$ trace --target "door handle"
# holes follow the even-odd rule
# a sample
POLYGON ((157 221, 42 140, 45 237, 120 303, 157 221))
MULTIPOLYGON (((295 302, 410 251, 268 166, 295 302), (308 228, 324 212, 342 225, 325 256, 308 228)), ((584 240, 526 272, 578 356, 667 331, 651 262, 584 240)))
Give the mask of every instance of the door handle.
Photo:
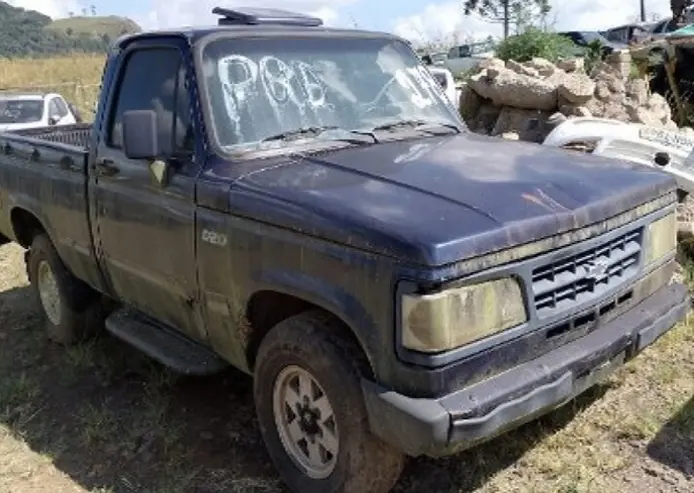
POLYGON ((98 174, 102 176, 111 176, 116 175, 119 171, 119 169, 112 160, 108 159, 102 159, 96 161, 95 165, 95 169, 98 174))

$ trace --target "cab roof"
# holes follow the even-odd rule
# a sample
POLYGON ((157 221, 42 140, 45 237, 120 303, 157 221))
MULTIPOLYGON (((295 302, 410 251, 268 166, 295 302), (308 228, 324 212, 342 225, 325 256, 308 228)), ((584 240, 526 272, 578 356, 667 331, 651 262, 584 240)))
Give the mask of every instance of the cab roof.
POLYGON ((29 91, 7 90, 0 90, 0 99, 6 100, 9 99, 19 99, 38 100, 42 100, 46 98, 50 94, 45 92, 29 91))
POLYGON ((133 41, 150 37, 173 36, 180 36, 188 39, 193 43, 208 36, 226 33, 233 35, 265 35, 270 36, 283 35, 303 35, 311 33, 321 36, 350 37, 388 37, 402 40, 399 37, 388 33, 363 30, 325 27, 321 19, 299 13, 282 10, 250 7, 237 7, 233 9, 227 9, 220 7, 215 7, 212 11, 213 15, 219 16, 218 24, 205 26, 186 26, 128 34, 123 36, 117 40, 115 46, 121 48, 133 41))

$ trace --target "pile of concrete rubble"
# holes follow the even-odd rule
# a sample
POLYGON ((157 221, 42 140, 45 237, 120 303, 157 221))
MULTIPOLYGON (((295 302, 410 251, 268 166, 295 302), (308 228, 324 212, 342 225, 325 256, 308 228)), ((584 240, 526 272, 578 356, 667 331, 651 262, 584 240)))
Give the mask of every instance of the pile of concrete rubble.
POLYGON ((541 142, 557 122, 571 116, 591 116, 644 124, 676 130, 677 126, 672 119, 671 109, 664 97, 659 94, 650 93, 647 80, 632 76, 631 54, 627 51, 612 53, 606 60, 599 62, 587 74, 583 59, 571 59, 554 64, 544 59, 536 58, 528 62, 521 63, 493 58, 486 60, 479 66, 481 70, 470 78, 462 89, 460 102, 461 114, 472 131, 509 138, 541 142))

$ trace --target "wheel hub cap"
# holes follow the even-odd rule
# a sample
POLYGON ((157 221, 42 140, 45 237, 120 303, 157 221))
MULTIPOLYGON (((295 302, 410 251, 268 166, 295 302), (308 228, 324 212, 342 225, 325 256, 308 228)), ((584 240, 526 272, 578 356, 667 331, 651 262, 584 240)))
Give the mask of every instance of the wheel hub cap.
POLYGON ((55 276, 49 264, 45 261, 40 261, 38 268, 38 289, 42 306, 47 317, 52 324, 59 325, 61 318, 60 294, 55 276))
POLYGON ((332 406, 326 394, 316 380, 308 371, 296 366, 291 366, 284 369, 276 378, 273 395, 273 408, 276 426, 282 443, 290 458, 312 479, 323 479, 329 476, 335 467, 339 451, 339 434, 332 406))

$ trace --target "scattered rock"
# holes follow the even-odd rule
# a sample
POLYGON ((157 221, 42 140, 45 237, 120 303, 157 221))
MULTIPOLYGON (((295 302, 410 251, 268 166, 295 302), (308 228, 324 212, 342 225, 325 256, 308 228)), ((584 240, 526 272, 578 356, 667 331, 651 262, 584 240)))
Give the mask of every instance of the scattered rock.
POLYGON ((558 95, 569 102, 577 105, 581 105, 586 103, 592 99, 596 88, 595 84, 587 75, 574 73, 570 74, 565 74, 562 78, 561 82, 558 87, 558 95))
POLYGON ((487 99, 491 99, 492 93, 492 80, 488 74, 488 69, 483 69, 482 71, 476 74, 471 76, 468 80, 467 85, 469 87, 481 97, 487 99))
POLYGON ((677 207, 677 212, 678 232, 683 235, 694 238, 694 197, 688 195, 677 207))
POLYGON ((655 117, 660 120, 664 125, 669 120, 671 120, 672 114, 671 109, 665 98, 661 94, 654 93, 649 97, 648 104, 648 108, 653 112, 655 117))
MULTIPOLYGON (((461 114, 472 131, 498 135, 510 132, 518 134, 521 140, 537 141, 550 124, 546 121, 556 112, 566 118, 581 117, 609 118, 625 122, 632 122, 676 130, 677 126, 672 120, 672 112, 667 100, 658 94, 650 94, 647 80, 630 77, 631 55, 627 51, 613 53, 603 62, 596 63, 588 76, 582 59, 560 61, 556 65, 540 57, 524 63, 494 59, 485 60, 478 73, 470 78, 461 96, 461 114), (531 120, 541 122, 531 128, 531 120)), ((694 135, 694 130, 689 129, 690 135, 694 135)))
POLYGON ((518 74, 509 70, 503 70, 494 80, 489 86, 490 99, 497 105, 527 109, 546 110, 552 110, 556 108, 557 102, 557 87, 540 79, 524 75, 518 74))
POLYGON ((493 66, 486 69, 486 74, 487 80, 492 81, 494 81, 502 72, 508 70, 504 67, 493 66))
POLYGON ((616 101, 610 101, 609 103, 605 104, 603 114, 593 113, 593 116, 611 119, 615 119, 626 123, 627 122, 633 121, 630 117, 627 108, 624 104, 616 101))
POLYGON ((617 50, 612 53, 606 57, 607 64, 611 66, 614 70, 620 74, 622 78, 628 78, 631 72, 631 65, 632 59, 631 54, 629 50, 617 50))
POLYGON ((632 79, 627 82, 626 87, 626 91, 628 96, 635 101, 638 105, 644 105, 648 102, 649 98, 649 89, 646 80, 642 79, 632 79))
POLYGON ((610 101, 613 97, 613 93, 608 82, 603 80, 601 80, 596 83, 595 95, 599 100, 604 101, 610 101))
POLYGON ((469 85, 465 84, 461 88, 459 103, 460 112, 463 119, 467 122, 473 121, 478 112, 483 100, 469 85))
POLYGON ((610 91, 614 94, 622 98, 626 92, 626 86, 625 82, 621 79, 616 78, 612 78, 608 80, 608 86, 610 91))
POLYGON ((583 106, 576 106, 569 104, 564 104, 559 107, 559 112, 568 117, 591 117, 593 116, 591 112, 587 107, 583 106))
POLYGON ((539 77, 539 73, 536 68, 531 67, 527 67, 519 63, 512 60, 506 61, 506 68, 510 69, 516 73, 533 77, 539 77))
POLYGON ((549 113, 536 110, 531 110, 508 107, 502 108, 491 134, 494 135, 501 135, 509 133, 517 134, 521 140, 536 142, 541 142, 549 132, 546 130, 545 125, 531 125, 532 121, 545 122, 549 119, 549 113))
POLYGON ((532 60, 524 64, 526 67, 535 69, 541 77, 542 76, 546 77, 550 76, 556 72, 557 68, 554 64, 547 60, 543 58, 533 58, 532 60))
POLYGON ((636 107, 634 111, 629 115, 631 120, 640 123, 651 126, 661 126, 662 122, 657 113, 650 111, 646 108, 642 107, 636 107))
POLYGON ((470 126, 471 130, 480 133, 491 134, 499 117, 501 111, 500 107, 496 106, 489 102, 480 106, 475 119, 470 126))
POLYGON ((478 69, 482 70, 494 67, 495 68, 506 68, 506 64, 502 59, 491 57, 493 58, 487 58, 482 60, 478 65, 478 69))
POLYGON ((576 72, 585 73, 585 64, 583 58, 578 58, 574 59, 562 60, 557 63, 557 67, 565 72, 572 73, 576 72))

